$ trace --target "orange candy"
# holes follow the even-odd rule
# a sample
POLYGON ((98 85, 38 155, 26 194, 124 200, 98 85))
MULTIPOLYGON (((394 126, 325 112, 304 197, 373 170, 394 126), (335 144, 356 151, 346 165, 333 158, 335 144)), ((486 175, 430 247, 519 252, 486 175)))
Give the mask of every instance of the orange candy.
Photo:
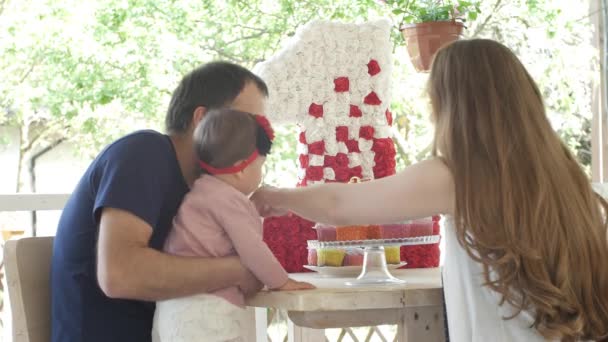
POLYGON ((381 238, 381 226, 371 225, 373 226, 352 226, 336 227, 336 240, 339 241, 360 240, 377 239, 381 238))
POLYGON ((367 233, 367 238, 370 239, 381 239, 382 237, 382 230, 380 226, 376 225, 372 225, 367 227, 368 235, 367 233))
POLYGON ((367 226, 347 226, 343 227, 336 227, 336 240, 340 241, 357 240, 363 240, 367 239, 367 226))

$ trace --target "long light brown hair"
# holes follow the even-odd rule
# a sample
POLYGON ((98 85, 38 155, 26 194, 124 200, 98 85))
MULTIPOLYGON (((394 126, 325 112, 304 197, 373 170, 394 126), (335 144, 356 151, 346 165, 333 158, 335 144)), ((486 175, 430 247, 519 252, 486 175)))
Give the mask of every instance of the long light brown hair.
POLYGON ((512 51, 495 41, 475 39, 454 42, 437 53, 430 73, 429 90, 436 128, 434 154, 442 159, 452 172, 455 184, 455 220, 458 239, 471 258, 483 264, 486 286, 502 295, 502 306, 506 301, 520 312, 526 309, 535 319, 533 326, 546 338, 572 341, 581 339, 608 340, 608 252, 607 229, 604 213, 607 207, 606 202, 593 192, 589 180, 571 153, 552 128, 546 115, 541 93, 532 78, 512 51))

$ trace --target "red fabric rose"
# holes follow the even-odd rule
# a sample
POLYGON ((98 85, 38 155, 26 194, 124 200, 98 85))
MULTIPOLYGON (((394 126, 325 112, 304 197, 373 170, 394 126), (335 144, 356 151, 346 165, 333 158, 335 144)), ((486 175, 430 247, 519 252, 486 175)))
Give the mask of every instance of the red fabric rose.
POLYGON ((309 154, 323 155, 325 152, 325 146, 324 141, 319 141, 308 145, 308 148, 309 154))
POLYGON ((391 138, 379 138, 377 139, 373 139, 372 151, 376 152, 377 154, 380 153, 387 153, 391 148, 394 149, 394 144, 391 138))
POLYGON ((336 162, 336 163, 338 166, 347 167, 349 163, 349 159, 347 154, 343 153, 338 153, 335 158, 336 162))
POLYGON ((334 84, 335 86, 334 90, 337 92, 345 92, 349 90, 349 79, 346 77, 339 77, 334 80, 334 84))
POLYGON ((288 248, 281 244, 276 244, 278 245, 273 245, 271 248, 269 245, 269 247, 275 256, 276 258, 280 263, 283 268, 287 269, 288 265, 287 258, 288 253, 287 252, 288 248))
POLYGON ((395 174, 395 170, 396 164, 395 159, 395 155, 394 151, 389 151, 385 153, 376 153, 374 159, 375 165, 373 168, 374 178, 381 178, 395 174))
POLYGON ((376 168, 376 166, 373 171, 374 171, 374 178, 376 179, 380 179, 385 177, 390 176, 395 174, 395 171, 390 170, 389 168, 384 167, 380 167, 376 168))
POLYGON ((375 170, 374 173, 374 177, 375 179, 379 179, 390 176, 395 175, 396 173, 395 171, 388 168, 384 168, 384 169, 375 170))
POLYGON ((281 228, 282 222, 282 218, 278 217, 273 217, 271 218, 265 218, 263 226, 264 228, 263 233, 263 239, 275 256, 284 268, 286 265, 286 253, 284 245, 285 240, 283 236, 281 228))
POLYGON ((280 234, 277 233, 280 232, 280 225, 279 221, 276 217, 264 218, 264 231, 263 238, 266 243, 271 244, 275 244, 280 242, 280 234))
POLYGON ((291 252, 287 259, 287 267, 293 271, 290 272, 301 272, 304 270, 303 265, 307 265, 307 258, 308 254, 307 252, 307 248, 305 244, 295 244, 297 245, 292 245, 292 249, 289 251, 291 252))
POLYGON ((325 155, 324 158, 324 167, 332 167, 332 168, 336 166, 336 158, 335 156, 325 155))
POLYGON ((304 154, 301 154, 299 157, 300 167, 304 169, 308 167, 309 165, 309 156, 304 154))
POLYGON ((362 177, 362 166, 357 166, 351 169, 350 178, 355 177, 363 178, 362 177))
POLYGON ((432 244, 430 245, 424 245, 402 246, 401 249, 401 260, 407 262, 407 265, 401 268, 426 268, 437 267, 439 266, 440 256, 439 244, 432 244))
POLYGON ((396 165, 395 158, 396 153, 394 144, 391 138, 382 138, 380 139, 374 139, 372 149, 375 153, 374 159, 375 165, 373 168, 374 176, 376 178, 381 178, 395 174, 395 169, 396 165))
POLYGON ((434 215, 433 217, 432 215, 433 227, 433 235, 437 235, 440 234, 440 222, 441 218, 440 215, 434 215))
POLYGON ((305 239, 306 240, 316 240, 317 238, 316 230, 312 229, 312 228, 314 225, 314 223, 309 224, 311 225, 306 225, 304 226, 308 228, 302 233, 305 239))
MULTIPOLYGON (((315 222, 311 221, 294 214, 290 214, 290 217, 295 218, 296 218, 298 223, 302 229, 300 230, 305 230, 309 228, 312 229, 312 228, 315 224, 315 222)), ((314 230, 309 230, 309 232, 316 236, 315 234, 316 234, 314 230)))
POLYGON ((309 108, 309 114, 314 117, 317 118, 318 118, 322 117, 324 113, 323 110, 323 105, 312 103, 309 108))
POLYGON ((303 144, 307 144, 306 139, 305 132, 300 132, 299 137, 299 142, 303 144))
POLYGON ((371 126, 363 126, 361 127, 360 128, 359 137, 362 138, 370 140, 373 139, 374 132, 374 128, 371 126))
POLYGON ((349 168, 345 167, 339 167, 334 169, 335 173, 335 179, 340 182, 347 182, 349 181, 351 177, 349 168))
POLYGON ((325 142, 323 141, 318 141, 311 144, 308 144, 308 153, 313 154, 324 154, 325 152, 325 142))
POLYGON ((255 119, 260 127, 264 130, 270 141, 274 140, 275 134, 274 136, 274 131, 267 117, 260 115, 254 115, 255 119))
POLYGON ((319 181, 323 179, 323 167, 319 166, 309 166, 306 170, 306 179, 312 181, 319 181))
POLYGON ((349 117, 360 117, 362 116, 362 112, 358 106, 354 105, 350 105, 350 108, 349 117))
POLYGON ((276 245, 282 243, 283 239, 279 230, 266 230, 265 228, 264 241, 269 245, 276 245))
POLYGON ((372 59, 372 61, 371 59, 367 65, 368 67, 368 73, 372 76, 376 75, 376 74, 380 73, 381 69, 378 62, 376 60, 372 59))
POLYGON ((307 264, 307 240, 316 239, 316 233, 312 228, 314 224, 313 222, 306 220, 296 215, 291 214, 287 217, 288 219, 285 224, 287 226, 293 226, 295 230, 292 231, 291 240, 287 244, 290 252, 287 258, 285 267, 288 272, 300 272, 307 271, 301 266, 307 264))
POLYGON ((316 235, 312 227, 314 223, 291 214, 285 216, 268 219, 264 221, 264 239, 275 256, 284 268, 289 272, 300 272, 305 271, 302 266, 307 263, 307 240, 315 239, 316 235))
POLYGON ((392 126, 393 122, 393 117, 391 112, 387 109, 385 113, 386 119, 389 126, 392 126))
POLYGON ((352 153, 353 152, 357 152, 357 153, 361 152, 358 145, 358 141, 356 140, 349 140, 344 143, 348 146, 347 147, 348 151, 352 153))
POLYGON ((299 225, 297 222, 288 222, 288 224, 284 224, 282 233, 287 244, 294 246, 294 245, 298 245, 301 239, 299 225))
POLYGON ((386 168, 393 168, 393 170, 396 166, 396 163, 394 159, 394 154, 390 153, 390 151, 384 155, 377 153, 374 157, 374 161, 376 165, 381 165, 386 168))
POLYGON ((346 126, 340 126, 336 127, 336 140, 340 142, 344 142, 348 140, 348 127, 346 126))
POLYGON ((380 105, 382 102, 376 93, 372 91, 365 97, 364 102, 365 104, 372 105, 380 105))

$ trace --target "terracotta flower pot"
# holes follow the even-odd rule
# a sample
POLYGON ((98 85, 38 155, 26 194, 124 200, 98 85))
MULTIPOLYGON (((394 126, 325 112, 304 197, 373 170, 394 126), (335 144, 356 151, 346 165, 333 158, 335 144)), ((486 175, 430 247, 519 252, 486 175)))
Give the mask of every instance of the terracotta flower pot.
POLYGON ((462 38, 462 33, 464 26, 462 22, 454 21, 439 21, 437 22, 428 22, 404 25, 401 30, 402 35, 406 41, 409 55, 414 66, 418 72, 429 72, 433 56, 443 46, 451 42, 462 38))

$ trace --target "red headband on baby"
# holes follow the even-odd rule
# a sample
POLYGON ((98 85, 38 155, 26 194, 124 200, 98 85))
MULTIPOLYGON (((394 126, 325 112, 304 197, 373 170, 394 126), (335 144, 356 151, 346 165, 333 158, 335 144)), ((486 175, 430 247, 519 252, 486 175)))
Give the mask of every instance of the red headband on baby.
POLYGON ((239 172, 243 170, 254 161, 259 155, 257 148, 247 159, 235 165, 229 167, 221 168, 216 168, 200 160, 199 163, 200 167, 206 170, 210 174, 214 175, 225 174, 230 174, 239 172))
POLYGON ((274 131, 269 121, 265 116, 261 115, 254 114, 254 117, 258 124, 258 125, 262 127, 267 135, 270 141, 273 141, 275 136, 274 135, 274 131))
MULTIPOLYGON (((235 165, 229 167, 221 168, 216 168, 200 160, 199 163, 200 167, 206 170, 210 174, 214 175, 225 174, 230 174, 239 172, 245 169, 249 165, 255 161, 259 155, 259 150, 258 152, 257 147, 250 156, 245 160, 235 165)), ((274 132, 270 123, 266 117, 262 115, 253 114, 253 116, 260 127, 264 130, 268 137, 271 142, 274 138, 274 132)))

